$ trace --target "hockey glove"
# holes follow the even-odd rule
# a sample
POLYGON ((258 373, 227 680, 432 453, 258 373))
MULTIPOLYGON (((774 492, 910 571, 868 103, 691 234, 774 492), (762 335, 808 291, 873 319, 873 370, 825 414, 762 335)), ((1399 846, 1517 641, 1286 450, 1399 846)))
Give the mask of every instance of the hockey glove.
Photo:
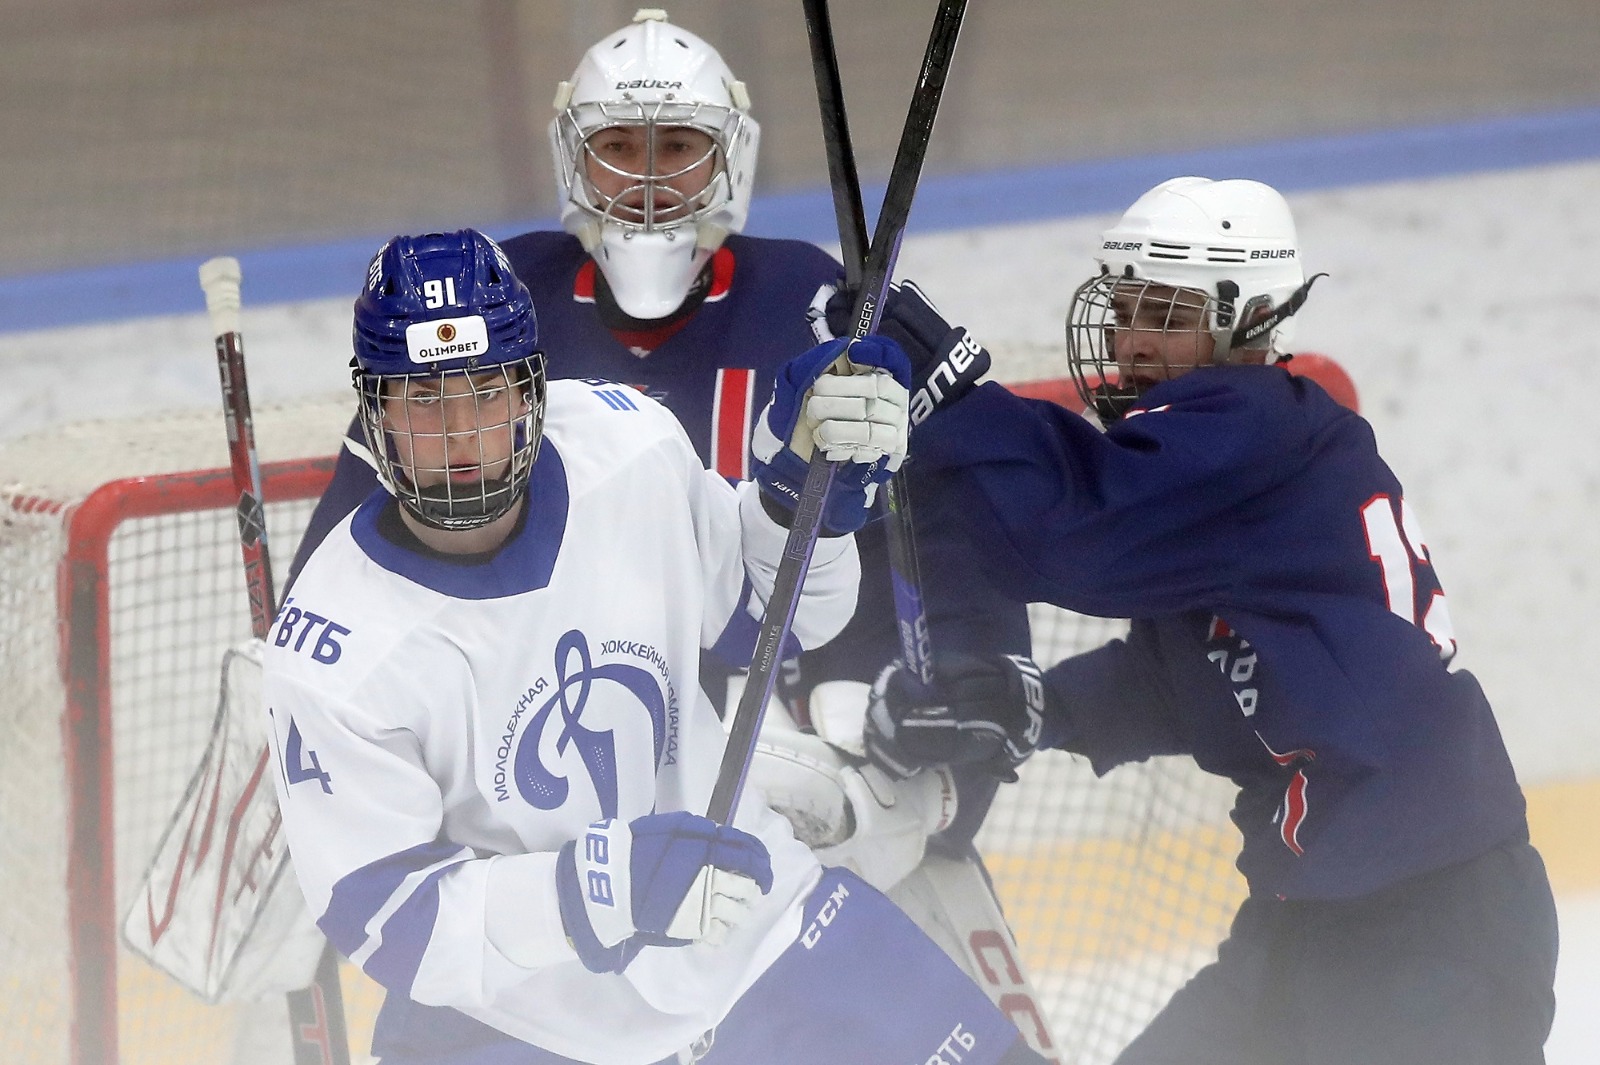
POLYGON ((907 387, 909 368, 899 346, 881 337, 870 336, 849 344, 842 340, 829 341, 785 363, 776 376, 773 398, 758 420, 751 445, 756 477, 764 493, 792 512, 798 505, 812 451, 819 447, 830 461, 841 462, 823 511, 824 525, 835 534, 853 532, 865 524, 878 485, 888 480, 904 459, 907 443, 907 387), (836 375, 824 372, 847 349, 857 372, 836 375))
MULTIPOLYGON (((933 411, 958 399, 978 383, 991 367, 990 354, 962 327, 949 325, 916 283, 907 281, 889 287, 876 333, 893 339, 905 352, 911 367, 910 405, 909 413, 912 426, 919 424, 933 411)), ((813 332, 820 341, 850 334, 856 293, 851 290, 826 288, 819 292, 811 312, 813 332)))
POLYGON ((1022 656, 978 655, 955 652, 933 655, 933 684, 926 688, 896 664, 886 668, 875 683, 868 710, 865 738, 868 757, 889 773, 903 777, 929 764, 982 767, 1007 780, 1016 780, 1016 767, 1036 749, 1041 735, 1045 702, 1042 676, 1036 663, 1022 656))
POLYGON ((582 839, 565 844, 558 857, 556 877, 562 924, 581 961, 592 972, 622 972, 643 946, 682 946, 699 941, 718 946, 741 920, 755 898, 770 891, 773 881, 769 853, 758 839, 742 831, 684 811, 645 815, 624 826, 613 819, 592 823, 582 839))

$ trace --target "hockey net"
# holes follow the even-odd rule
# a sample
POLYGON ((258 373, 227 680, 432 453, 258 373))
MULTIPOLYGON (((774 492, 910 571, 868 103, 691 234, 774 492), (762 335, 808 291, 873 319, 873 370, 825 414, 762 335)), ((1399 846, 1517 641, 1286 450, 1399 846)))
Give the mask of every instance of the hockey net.
MULTIPOLYGON (((11 1065, 198 1065, 262 1060, 245 1009, 204 1005, 119 943, 116 929, 205 748, 217 708, 220 663, 227 649, 250 634, 221 416, 75 426, 0 446, 0 784, 0 1021, 11 1065)), ((1226 820, 1228 788, 1180 762, 1158 761, 1118 769, 1100 781, 1074 756, 1046 751, 1025 766, 1020 784, 1003 790, 979 839, 1031 974, 1045 999, 1063 1065, 1107 1062, 1214 948, 1243 889, 1229 862, 1236 847, 1226 820)), ((350 409, 346 399, 257 414, 270 532, 280 578, 327 474, 350 409)), ((1117 635, 1117 623, 1034 607, 1036 655, 1048 663, 1117 635)), ((364 1060, 377 991, 346 966, 345 984, 355 1062, 364 1060)))
MULTIPOLYGON (((1117 768, 1098 779, 1086 759, 1061 751, 1042 751, 1022 765, 1016 785, 1002 787, 977 839, 1028 971, 1045 1005, 1063 1065, 1101 1065, 1112 1061, 1187 979, 1212 959, 1248 889, 1233 864, 1241 841, 1228 816, 1235 790, 1228 780, 1204 773, 1187 757, 1159 757, 1117 768)), ((1043 668, 1126 634, 1127 621, 1085 616, 1044 604, 1029 607, 1034 657, 1043 668)), ((1047 379, 1009 386, 1013 391, 1082 411, 1082 404, 1070 380, 1047 379)))
MULTIPOLYGON (((0 1020, 9 1062, 27 1065, 129 1065, 246 1060, 239 1010, 205 1006, 119 944, 117 928, 202 755, 217 711, 221 656, 250 632, 221 413, 213 417, 76 425, 0 446, 0 734, 6 738, 0 759, 0 1020)), ((264 476, 271 543, 293 545, 331 471, 331 458, 349 414, 348 400, 258 416, 264 476)))

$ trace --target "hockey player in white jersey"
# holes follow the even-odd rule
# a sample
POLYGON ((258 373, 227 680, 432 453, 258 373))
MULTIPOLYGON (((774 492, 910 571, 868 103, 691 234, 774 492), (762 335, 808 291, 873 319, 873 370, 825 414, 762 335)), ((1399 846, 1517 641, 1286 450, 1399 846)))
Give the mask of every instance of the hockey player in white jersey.
POLYGON ((792 630, 801 647, 828 640, 851 615, 858 575, 853 539, 873 491, 905 454, 908 366, 894 343, 871 337, 848 349, 861 374, 822 374, 845 347, 836 341, 789 362, 762 421, 777 446, 737 488, 703 467, 674 417, 638 392, 602 382, 546 382, 530 297, 493 241, 471 230, 391 240, 375 256, 355 311, 355 377, 362 419, 385 486, 339 524, 310 558, 269 633, 264 686, 287 836, 307 904, 334 945, 389 990, 372 1049, 386 1063, 736 1063, 1038 1062, 1007 1019, 907 918, 850 872, 824 867, 749 787, 729 827, 704 819, 726 737, 697 680, 699 651, 756 626, 786 538, 784 500, 810 446, 843 460, 792 630))

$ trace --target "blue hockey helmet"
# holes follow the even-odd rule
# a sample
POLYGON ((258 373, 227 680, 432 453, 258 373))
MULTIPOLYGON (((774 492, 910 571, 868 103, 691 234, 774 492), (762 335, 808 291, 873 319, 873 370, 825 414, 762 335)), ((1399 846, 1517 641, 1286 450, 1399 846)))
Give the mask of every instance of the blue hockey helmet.
POLYGON ((495 241, 468 228, 457 232, 394 237, 371 259, 364 288, 354 305, 353 374, 364 431, 384 485, 414 517, 435 528, 462 529, 482 526, 509 512, 524 494, 541 439, 545 394, 545 370, 531 297, 495 241))

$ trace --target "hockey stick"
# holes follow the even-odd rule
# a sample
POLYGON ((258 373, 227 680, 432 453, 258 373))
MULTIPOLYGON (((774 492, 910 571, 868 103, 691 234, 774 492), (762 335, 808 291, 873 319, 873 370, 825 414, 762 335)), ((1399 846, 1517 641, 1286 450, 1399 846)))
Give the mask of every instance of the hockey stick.
MULTIPOLYGON (((763 619, 748 677, 730 729, 730 735, 707 814, 720 823, 729 822, 739 798, 774 681, 780 653, 790 631, 799 593, 821 526, 823 505, 839 464, 827 461, 819 451, 813 454, 763 619)), ((911 208, 954 49, 965 12, 966 0, 940 0, 892 169, 874 237, 867 255, 852 320, 852 338, 858 338, 874 331, 911 208)))
MULTIPOLYGON (((853 289, 861 285, 867 230, 861 191, 845 106, 827 0, 803 0, 823 134, 847 288, 853 289)), ((931 684, 931 634, 925 607, 908 490, 903 472, 897 472, 887 484, 887 541, 902 662, 924 685, 931 684)))
MULTIPOLYGON (((239 321, 241 271, 235 257, 217 257, 202 264, 198 273, 215 339, 215 350, 220 378, 232 476, 239 500, 236 510, 254 637, 265 640, 276 610, 260 471, 255 441, 239 321)), ((288 993, 289 1018, 296 1065, 349 1065, 349 1053, 336 955, 331 946, 325 946, 311 987, 288 993)))
MULTIPOLYGON (((888 893, 970 975, 1017 1027, 1032 1048, 1050 1061, 1062 1059, 1040 998, 1019 957, 1018 947, 988 878, 969 840, 963 840, 957 853, 928 853, 914 870, 888 893)), ((847 287, 860 284, 866 227, 862 197, 849 130, 827 0, 803 0, 847 287)), ((902 471, 889 480, 887 534, 903 665, 925 684, 931 683, 931 637, 923 597, 909 502, 902 471)), ((996 793, 991 785, 980 799, 985 811, 996 793)))

